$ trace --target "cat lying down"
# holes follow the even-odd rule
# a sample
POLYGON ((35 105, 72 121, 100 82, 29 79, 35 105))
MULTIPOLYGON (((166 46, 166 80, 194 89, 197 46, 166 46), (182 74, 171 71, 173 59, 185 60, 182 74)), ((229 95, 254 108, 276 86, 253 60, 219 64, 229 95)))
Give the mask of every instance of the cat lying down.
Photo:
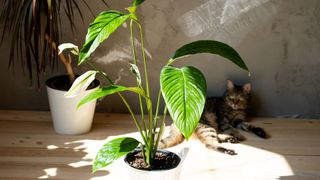
MULTIPOLYGON (((252 133, 264 139, 269 138, 269 136, 264 129, 250 124, 246 118, 246 112, 248 108, 251 88, 251 84, 249 83, 239 86, 235 85, 232 81, 228 80, 227 83, 227 89, 223 97, 210 97, 206 99, 205 107, 198 125, 195 130, 194 135, 209 149, 216 150, 223 153, 231 155, 236 155, 236 151, 222 147, 220 143, 226 142, 237 143, 246 139, 238 130, 241 130, 252 133)), ((184 141, 184 137, 173 123, 170 128, 169 136, 161 140, 158 147, 161 149, 174 146, 184 141)))

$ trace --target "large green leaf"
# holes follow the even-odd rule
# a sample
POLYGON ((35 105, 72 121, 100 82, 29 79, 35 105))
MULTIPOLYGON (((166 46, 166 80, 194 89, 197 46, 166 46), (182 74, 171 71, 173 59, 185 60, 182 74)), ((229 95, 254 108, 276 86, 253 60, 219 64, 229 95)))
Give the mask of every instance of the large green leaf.
POLYGON ((125 155, 133 150, 137 147, 139 143, 136 139, 128 137, 121 137, 123 138, 118 138, 111 141, 107 143, 101 148, 96 156, 92 166, 92 170, 93 172, 97 171, 97 170, 107 166, 117 159, 125 155))
POLYGON ((144 90, 138 87, 129 87, 114 85, 111 86, 100 88, 86 96, 82 99, 81 100, 78 105, 78 108, 86 103, 87 103, 91 101, 105 96, 113 94, 117 92, 125 91, 129 91, 134 92, 141 95, 142 96, 146 97, 144 90))
POLYGON ((221 56, 231 61, 237 65, 241 68, 247 71, 249 71, 246 65, 238 53, 233 48, 226 44, 218 41, 208 40, 200 40, 185 45, 181 47, 177 50, 175 52, 169 61, 168 65, 172 63, 176 60, 183 57, 194 54, 203 53, 207 53, 216 54, 221 56))
POLYGON ((114 11, 106 11, 101 13, 96 17, 96 18, 93 23, 90 24, 86 38, 85 43, 82 48, 80 52, 78 63, 78 65, 79 65, 85 61, 95 50, 99 45, 102 42, 106 39, 119 27, 130 17, 130 14, 124 14, 120 12, 114 11))
POLYGON ((196 127, 198 122, 199 121, 204 107, 206 95, 206 83, 205 78, 201 72, 197 69, 193 67, 184 67, 180 69, 170 66, 165 66, 162 70, 160 75, 161 91, 171 116, 175 124, 184 136, 188 139, 196 127))

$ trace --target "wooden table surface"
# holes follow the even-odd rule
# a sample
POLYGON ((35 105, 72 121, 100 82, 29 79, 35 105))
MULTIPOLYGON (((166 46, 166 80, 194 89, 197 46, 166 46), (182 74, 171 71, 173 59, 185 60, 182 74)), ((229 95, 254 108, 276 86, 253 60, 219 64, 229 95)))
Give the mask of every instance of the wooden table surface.
MULTIPOLYGON (((74 136, 60 135, 54 132, 49 112, 13 111, 1 110, 0 115, 0 179, 81 179, 119 179, 121 175, 121 159, 110 166, 91 175, 91 163, 98 149, 107 141, 118 136, 137 136, 136 130, 130 116, 126 114, 95 114, 94 122, 91 132, 87 134, 74 136)), ((193 180, 197 178, 206 179, 251 179, 255 180, 264 179, 320 179, 320 120, 260 118, 254 118, 253 123, 264 128, 272 135, 272 139, 264 140, 258 138, 253 135, 244 133, 248 139, 240 144, 227 144, 223 146, 236 150, 239 155, 235 156, 226 155, 213 151, 207 150, 198 140, 194 139, 170 149, 176 153, 188 146, 189 152, 182 166, 181 179, 193 180)))

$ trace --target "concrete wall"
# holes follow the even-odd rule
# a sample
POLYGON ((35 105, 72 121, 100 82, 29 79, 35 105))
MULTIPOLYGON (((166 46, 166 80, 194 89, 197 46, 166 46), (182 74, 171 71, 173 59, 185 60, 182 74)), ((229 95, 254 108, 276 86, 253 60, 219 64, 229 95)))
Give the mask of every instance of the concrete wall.
MULTIPOLYGON (((251 77, 230 63, 219 57, 205 54, 191 57, 177 63, 177 66, 188 64, 196 67, 202 70, 207 78, 208 88, 208 95, 213 96, 221 95, 225 88, 225 83, 228 78, 240 84, 250 81, 253 87, 252 114, 258 116, 274 116, 320 118, 320 78, 317 73, 320 69, 320 0, 199 0, 195 1, 175 0, 160 1, 156 0, 147 0, 142 6, 139 14, 143 22, 147 55, 149 60, 150 78, 152 85, 151 92, 155 98, 159 87, 159 73, 161 68, 175 49, 188 42, 200 39, 213 39, 223 41, 229 44, 237 50, 243 58, 251 71, 251 77)), ((48 106, 44 84, 38 92, 35 87, 29 87, 27 79, 22 77, 18 67, 16 74, 8 70, 6 58, 7 48, 2 45, 0 56, 0 82, 5 85, 0 90, 0 109, 48 110, 48 106)), ((133 85, 133 78, 129 71, 129 65, 131 54, 128 23, 98 49, 91 60, 107 71, 121 85, 133 85)), ((127 112, 117 96, 111 96, 98 103, 98 111, 109 112, 127 112)), ((63 33, 68 41, 82 44, 85 32, 79 32, 80 36, 73 39, 69 37, 70 32, 66 29, 63 33)), ((123 8, 128 5, 130 1, 109 1, 112 8, 125 11, 123 8)), ((137 106, 137 98, 128 93, 128 100, 137 106)), ((47 77, 63 72, 63 68, 56 72, 47 74, 42 81, 47 77)), ((94 11, 98 12, 101 10, 101 6, 97 6, 94 11)), ((84 71, 87 67, 81 67, 78 72, 84 71)), ((93 18, 88 15, 87 23, 93 18)))

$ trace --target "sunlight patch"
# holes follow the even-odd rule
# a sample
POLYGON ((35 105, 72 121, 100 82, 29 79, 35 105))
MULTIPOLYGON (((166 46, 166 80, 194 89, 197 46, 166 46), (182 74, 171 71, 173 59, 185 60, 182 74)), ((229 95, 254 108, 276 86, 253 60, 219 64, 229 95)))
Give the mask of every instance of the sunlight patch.
MULTIPOLYGON (((282 177, 291 176, 295 174, 284 156, 280 154, 252 146, 243 144, 239 144, 223 143, 223 147, 234 150, 239 154, 235 156, 226 155, 216 151, 208 150, 200 141, 193 137, 192 136, 188 142, 184 142, 179 145, 169 148, 167 150, 177 153, 181 152, 183 149, 188 148, 189 152, 184 161, 181 174, 181 179, 206 179, 209 177, 212 179, 239 179, 240 176, 243 179, 276 179, 282 177)), ((117 136, 110 136, 103 140, 92 140, 86 139, 65 143, 72 146, 74 151, 82 151, 87 153, 81 160, 67 164, 71 167, 76 168, 91 166, 92 162, 100 148, 107 142, 115 138, 123 137, 125 136, 140 139, 139 132, 124 134, 117 136)), ((109 174, 91 178, 92 179, 105 179, 103 178, 117 179, 122 176, 123 158, 121 158, 102 170, 109 174)), ((164 137, 169 133, 169 127, 166 127, 164 137)), ((45 176, 41 178, 49 177, 49 175, 45 176)))
POLYGON ((77 168, 87 166, 91 166, 92 162, 90 161, 78 161, 80 162, 69 163, 68 165, 72 167, 77 168))
POLYGON ((57 168, 49 168, 44 170, 46 174, 47 175, 42 175, 44 176, 39 177, 39 179, 47 179, 51 177, 55 177, 57 174, 57 168))
POLYGON ((50 150, 58 149, 60 147, 53 145, 49 145, 48 144, 47 149, 50 150))
POLYGON ((202 36, 216 39, 217 40, 235 44, 239 43, 245 36, 256 28, 261 26, 265 23, 269 23, 270 21, 279 11, 280 6, 269 1, 271 0, 217 0, 215 1, 209 1, 200 5, 190 10, 177 19, 180 28, 186 36, 190 37, 202 36))

